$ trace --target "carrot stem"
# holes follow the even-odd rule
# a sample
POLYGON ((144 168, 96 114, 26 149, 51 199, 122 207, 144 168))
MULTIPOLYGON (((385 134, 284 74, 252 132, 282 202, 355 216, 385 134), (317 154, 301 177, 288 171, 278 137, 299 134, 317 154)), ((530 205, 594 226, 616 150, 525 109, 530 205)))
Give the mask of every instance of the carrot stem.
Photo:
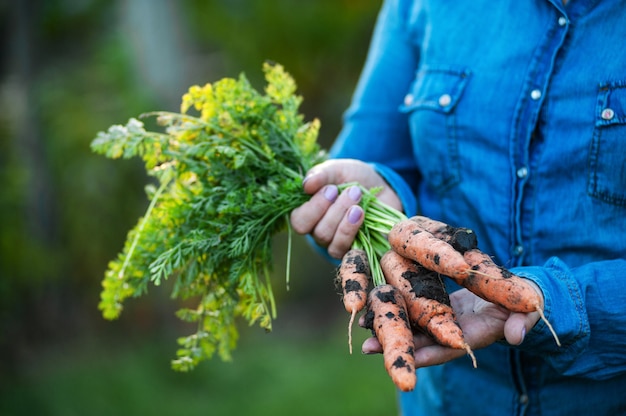
POLYGON ((372 276, 372 280, 375 287, 386 283, 378 260, 391 248, 387 239, 387 235, 397 222, 407 219, 406 215, 400 211, 395 209, 380 201, 376 196, 381 188, 376 188, 368 189, 355 182, 350 182, 339 186, 340 192, 352 186, 358 186, 362 192, 362 197, 360 205, 364 210, 364 219, 363 224, 360 228, 352 247, 361 249, 365 251, 370 265, 372 276))

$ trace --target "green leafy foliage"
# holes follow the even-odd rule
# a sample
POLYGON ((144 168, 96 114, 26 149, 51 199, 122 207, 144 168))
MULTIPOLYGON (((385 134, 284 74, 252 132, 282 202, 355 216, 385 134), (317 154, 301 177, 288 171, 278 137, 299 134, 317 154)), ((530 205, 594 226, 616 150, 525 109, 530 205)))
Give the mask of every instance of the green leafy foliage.
MULTIPOLYGON (((145 187, 151 202, 145 214, 128 234, 124 247, 115 260, 111 261, 105 274, 99 307, 106 319, 115 319, 120 315, 125 299, 145 294, 150 283, 158 285, 165 279, 174 278, 172 297, 187 300, 197 300, 197 307, 183 307, 176 313, 180 320, 198 325, 196 332, 178 340, 180 347, 172 364, 175 370, 188 371, 216 353, 224 360, 229 360, 238 340, 237 317, 271 331, 276 307, 270 280, 273 235, 288 229, 290 212, 310 199, 301 188, 306 171, 327 157, 317 142, 320 121, 305 122, 298 110, 302 100, 296 93, 296 84, 280 65, 266 63, 263 68, 267 84, 263 94, 255 90, 243 74, 237 79, 225 78, 213 84, 194 86, 182 97, 181 113, 161 112, 150 113, 165 130, 161 132, 147 131, 141 121, 132 117, 125 126, 114 125, 105 132, 100 132, 92 143, 92 150, 111 158, 142 157, 147 172, 156 179, 157 184, 145 187)), ((364 224, 359 231, 353 246, 367 251, 375 285, 385 283, 378 260, 389 248, 386 235, 395 223, 406 218, 404 214, 380 202, 375 195, 379 190, 362 188, 363 195, 360 204, 365 210, 364 224)), ((346 183, 339 187, 345 189, 358 183, 346 183)))
POLYGON ((180 347, 172 364, 174 369, 186 371, 217 353, 223 360, 229 360, 238 338, 236 322, 239 317, 270 331, 276 308, 269 278, 272 264, 271 237, 288 228, 288 214, 310 197, 302 192, 302 180, 308 169, 326 158, 317 143, 319 121, 306 122, 298 111, 302 98, 296 95, 296 84, 280 65, 266 63, 263 68, 267 84, 263 94, 254 89, 243 74, 236 79, 227 78, 202 86, 194 86, 183 96, 180 113, 156 112, 147 115, 156 117, 164 132, 148 131, 140 120, 133 118, 124 126, 116 125, 98 134, 92 143, 92 150, 111 158, 141 157, 148 173, 155 178, 157 184, 146 187, 151 202, 144 215, 128 235, 122 251, 109 265, 102 283, 100 309, 106 319, 118 318, 126 299, 144 294, 150 283, 158 285, 165 279, 174 278, 172 297, 197 301, 195 308, 181 308, 176 315, 183 321, 197 324, 197 332, 178 340, 180 347))

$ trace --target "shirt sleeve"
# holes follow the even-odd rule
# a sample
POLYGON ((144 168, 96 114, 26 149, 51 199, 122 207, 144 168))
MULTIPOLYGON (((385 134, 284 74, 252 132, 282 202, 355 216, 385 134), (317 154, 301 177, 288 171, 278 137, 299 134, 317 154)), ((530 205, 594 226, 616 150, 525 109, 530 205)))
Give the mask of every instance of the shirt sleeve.
POLYGON ((626 266, 626 260, 622 259, 590 263, 576 268, 570 268, 558 258, 551 258, 543 267, 523 267, 511 269, 514 273, 532 280, 543 290, 545 301, 544 311, 547 319, 555 329, 562 345, 558 346, 544 321, 539 321, 527 336, 519 348, 533 354, 539 354, 559 372, 569 376, 580 376, 596 379, 606 379, 618 374, 626 372, 626 323, 624 319, 626 312, 626 288, 623 277, 626 266))
POLYGON ((366 61, 350 105, 343 118, 343 128, 330 151, 331 158, 352 158, 371 163, 401 198, 405 211, 411 216, 416 210, 415 196, 411 189, 416 189, 419 176, 414 156, 407 117, 399 109, 414 77, 419 55, 411 36, 408 32, 408 22, 413 2, 398 0, 386 0, 383 4, 375 26, 366 61))

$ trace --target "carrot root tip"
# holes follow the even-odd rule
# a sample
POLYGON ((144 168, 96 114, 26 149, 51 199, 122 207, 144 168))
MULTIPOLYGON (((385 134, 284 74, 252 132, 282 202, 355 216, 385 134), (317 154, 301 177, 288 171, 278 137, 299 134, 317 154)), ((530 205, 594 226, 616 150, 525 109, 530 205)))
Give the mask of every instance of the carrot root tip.
POLYGON ((554 329, 550 323, 545 316, 542 309, 541 308, 537 308, 537 312, 539 313, 542 320, 546 325, 550 331, 557 345, 557 346, 561 347, 561 344, 559 339, 554 329))
POLYGON ((467 353, 471 359, 474 368, 477 368, 477 361, 473 352, 471 348, 468 344, 465 344, 464 347, 467 353))
POLYGON ((349 322, 348 327, 348 336, 349 352, 351 355, 353 350, 352 347, 352 329, 354 320, 357 312, 356 308, 353 308, 349 322))
POLYGON ((488 273, 487 273, 472 269, 470 269, 466 272, 463 273, 467 275, 468 276, 463 275, 458 277, 463 278, 467 277, 470 275, 480 275, 488 278, 495 279, 498 277, 488 273))

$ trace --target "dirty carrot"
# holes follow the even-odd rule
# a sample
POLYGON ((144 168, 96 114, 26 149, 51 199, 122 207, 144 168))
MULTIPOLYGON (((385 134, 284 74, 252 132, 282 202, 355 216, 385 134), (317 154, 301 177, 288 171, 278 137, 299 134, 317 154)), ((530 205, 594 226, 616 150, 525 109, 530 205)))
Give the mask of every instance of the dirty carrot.
POLYGON ((405 298, 410 325, 427 332, 435 341, 441 345, 456 349, 464 349, 472 360, 473 366, 476 367, 476 359, 469 345, 465 342, 462 330, 458 323, 454 312, 451 306, 450 299, 440 275, 436 272, 430 271, 414 261, 401 256, 393 251, 388 251, 380 260, 380 264, 387 282, 396 288, 405 298))
POLYGON ((428 269, 456 279, 462 279, 468 277, 471 271, 470 267, 464 259, 462 254, 457 251, 448 243, 436 237, 431 233, 423 229, 415 222, 408 219, 398 222, 393 226, 388 235, 388 240, 392 249, 404 257, 409 258, 419 263, 428 269))
POLYGON ((341 289, 343 297, 343 303, 345 308, 351 315, 348 327, 348 340, 350 353, 352 353, 352 327, 356 314, 364 308, 367 301, 367 292, 371 278, 371 274, 366 252, 360 249, 350 249, 343 257, 341 264, 338 269, 336 283, 341 289))
POLYGON ((461 253, 478 247, 477 237, 473 230, 463 227, 457 227, 423 216, 415 216, 410 218, 410 220, 416 223, 424 230, 430 232, 434 236, 448 243, 456 250, 461 253))
POLYGON ((459 283, 478 296, 513 312, 529 313, 534 311, 538 312, 552 334, 558 346, 561 345, 557 334, 543 313, 543 305, 541 297, 533 287, 523 278, 512 273, 508 270, 495 264, 491 257, 477 249, 465 251, 463 256, 473 272, 466 279, 454 279, 459 283))
POLYGON ((384 284, 373 288, 369 294, 367 303, 368 311, 366 315, 365 326, 373 331, 383 349, 384 366, 396 386, 403 391, 410 391, 414 389, 417 377, 415 372, 413 335, 408 321, 405 302, 403 297, 392 285, 384 284))

